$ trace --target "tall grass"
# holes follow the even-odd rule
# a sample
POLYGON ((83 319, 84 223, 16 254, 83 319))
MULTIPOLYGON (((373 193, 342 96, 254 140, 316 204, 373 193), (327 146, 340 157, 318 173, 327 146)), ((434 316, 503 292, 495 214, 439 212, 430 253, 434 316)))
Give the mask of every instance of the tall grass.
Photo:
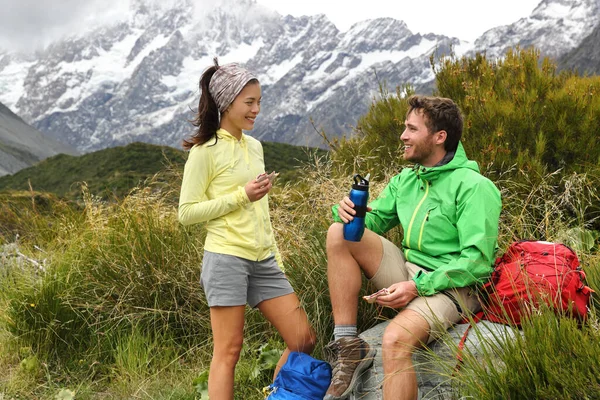
MULTIPOLYGON (((485 351, 478 355, 466 353, 460 373, 451 374, 452 364, 445 360, 447 373, 454 382, 458 393, 468 398, 489 399, 600 399, 600 363, 598 359, 600 348, 600 333, 597 314, 593 314, 589 320, 581 326, 578 322, 570 318, 556 316, 550 309, 541 310, 535 317, 525 319, 520 334, 512 336, 496 336, 493 341, 487 339, 485 351)), ((477 324, 470 334, 481 337, 487 332, 477 324)), ((449 343, 450 347, 456 349, 456 343, 449 343)))
MULTIPOLYGON (((183 228, 175 220, 179 176, 173 176, 171 186, 149 184, 136 190, 119 203, 105 203, 86 191, 82 205, 67 204, 51 196, 44 210, 35 204, 36 193, 23 193, 3 203, 2 223, 9 220, 11 228, 2 230, 3 245, 17 246, 22 254, 34 260, 46 259, 44 270, 13 255, 3 257, 0 267, 0 309, 3 317, 0 332, 0 393, 35 398, 52 398, 65 387, 75 391, 79 398, 197 398, 200 392, 193 380, 208 368, 212 344, 208 308, 199 284, 204 232, 202 227, 183 228), (15 245, 15 233, 21 236, 15 245)), ((495 346, 488 358, 466 358, 462 372, 452 377, 458 394, 478 398, 587 398, 598 374, 598 314, 581 327, 547 313, 525 325, 517 340, 489 344, 495 346)), ((315 356, 322 357, 322 346, 330 340, 333 327, 326 275, 325 233, 331 222, 331 206, 348 193, 352 176, 337 175, 331 161, 316 159, 314 165, 304 171, 302 181, 275 188, 271 196, 273 224, 288 276, 319 336, 315 356)), ((588 204, 599 201, 595 176, 583 174, 561 175, 557 173, 532 181, 494 176, 503 194, 504 207, 500 228, 500 250, 519 237, 566 241, 577 249, 591 286, 600 291, 600 261, 596 234, 585 217, 588 204)), ((243 355, 236 372, 236 399, 261 399, 260 389, 269 383, 272 371, 257 362, 265 344, 280 352, 284 347, 277 333, 256 310, 247 310, 243 355)), ((393 311, 360 305, 359 329, 364 330, 393 315, 393 311)), ((371 195, 375 198, 395 171, 388 168, 372 184, 371 195)), ((397 244, 401 241, 402 231, 396 228, 386 235, 397 244)))

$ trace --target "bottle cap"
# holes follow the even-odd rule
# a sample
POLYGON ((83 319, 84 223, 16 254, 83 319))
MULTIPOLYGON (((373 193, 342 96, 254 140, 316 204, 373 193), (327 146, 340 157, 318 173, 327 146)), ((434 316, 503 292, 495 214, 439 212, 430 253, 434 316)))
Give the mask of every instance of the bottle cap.
POLYGON ((358 190, 364 191, 368 191, 369 187, 369 183, 370 173, 368 173, 364 178, 359 174, 354 175, 353 179, 355 183, 352 186, 353 189, 358 190))

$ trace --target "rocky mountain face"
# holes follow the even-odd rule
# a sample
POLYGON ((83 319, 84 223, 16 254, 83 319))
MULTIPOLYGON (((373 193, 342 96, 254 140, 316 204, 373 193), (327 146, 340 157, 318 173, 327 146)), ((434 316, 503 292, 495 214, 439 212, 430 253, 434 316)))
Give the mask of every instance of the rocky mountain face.
POLYGON ((87 33, 58 42, 35 55, 0 54, 0 99, 40 130, 83 151, 88 151, 138 141, 176 146, 193 130, 190 124, 199 97, 198 80, 203 70, 210 65, 214 56, 219 56, 221 63, 236 61, 244 64, 259 76, 263 91, 262 111, 251 134, 261 140, 313 146, 323 145, 323 140, 317 131, 322 129, 331 137, 352 133, 352 128, 378 93, 381 82, 391 88, 408 83, 421 92, 431 93, 434 76, 429 64, 430 55, 440 56, 454 51, 456 55, 485 50, 489 55, 500 56, 507 47, 535 45, 548 55, 557 56, 576 48, 600 21, 600 0, 543 0, 530 16, 511 25, 490 30, 472 44, 434 33, 423 35, 411 32, 402 21, 386 18, 364 21, 341 33, 324 15, 307 17, 282 16, 264 8, 251 0, 224 0, 211 9, 197 10, 191 0, 174 0, 169 8, 162 8, 155 2, 136 0, 121 20, 87 33))
POLYGON ((510 47, 519 46, 523 48, 534 46, 539 49, 545 55, 557 58, 578 46, 600 21, 600 0, 542 0, 529 16, 509 25, 497 27, 486 32, 475 41, 474 51, 485 52, 489 56, 499 57, 510 47))
POLYGON ((560 69, 566 69, 575 70, 582 74, 600 75, 600 24, 598 24, 591 34, 585 38, 583 40, 580 45, 562 56, 559 60, 558 64, 560 69))
POLYGON ((70 146, 64 145, 48 137, 26 123, 9 109, 4 105, 0 103, 0 176, 14 173, 23 168, 30 166, 39 161, 50 156, 61 153, 70 154, 77 154, 76 150, 70 146))

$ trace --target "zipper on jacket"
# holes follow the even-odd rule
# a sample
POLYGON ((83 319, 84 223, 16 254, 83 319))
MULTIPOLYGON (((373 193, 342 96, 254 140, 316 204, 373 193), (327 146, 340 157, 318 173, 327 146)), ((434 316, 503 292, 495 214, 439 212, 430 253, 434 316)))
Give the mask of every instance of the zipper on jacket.
POLYGON ((412 227, 417 214, 420 208, 424 202, 428 195, 429 189, 429 185, 428 181, 424 181, 425 183, 425 193, 423 197, 417 206, 414 212, 410 222, 409 225, 407 232, 407 238, 406 245, 407 243, 407 248, 410 248, 410 240, 412 231, 412 227))
POLYGON ((250 170, 250 165, 248 151, 247 144, 245 140, 243 139, 239 141, 238 142, 243 153, 244 161, 246 165, 247 170, 250 170))
POLYGON ((265 231, 264 216, 262 213, 262 211, 258 205, 257 204, 256 211, 256 217, 259 229, 258 231, 257 244, 257 248, 262 250, 264 246, 265 242, 265 231))
POLYGON ((421 251, 422 239, 425 223, 428 221, 431 210, 428 210, 425 217, 422 222, 419 235, 418 246, 419 251, 421 251))

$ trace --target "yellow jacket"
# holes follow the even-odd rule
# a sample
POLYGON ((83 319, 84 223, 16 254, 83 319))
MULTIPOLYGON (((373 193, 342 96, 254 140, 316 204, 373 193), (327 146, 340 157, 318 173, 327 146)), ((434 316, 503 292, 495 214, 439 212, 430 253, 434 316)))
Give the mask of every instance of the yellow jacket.
POLYGON ((219 129, 217 133, 218 141, 210 140, 205 144, 192 147, 185 165, 179 203, 178 216, 180 223, 187 225, 206 222, 207 235, 204 248, 211 252, 231 255, 260 262, 274 254, 281 269, 283 264, 275 242, 269 214, 268 195, 255 202, 250 202, 244 188, 247 182, 254 179, 261 173, 265 172, 262 144, 257 140, 244 134, 239 141, 224 129, 219 129))

